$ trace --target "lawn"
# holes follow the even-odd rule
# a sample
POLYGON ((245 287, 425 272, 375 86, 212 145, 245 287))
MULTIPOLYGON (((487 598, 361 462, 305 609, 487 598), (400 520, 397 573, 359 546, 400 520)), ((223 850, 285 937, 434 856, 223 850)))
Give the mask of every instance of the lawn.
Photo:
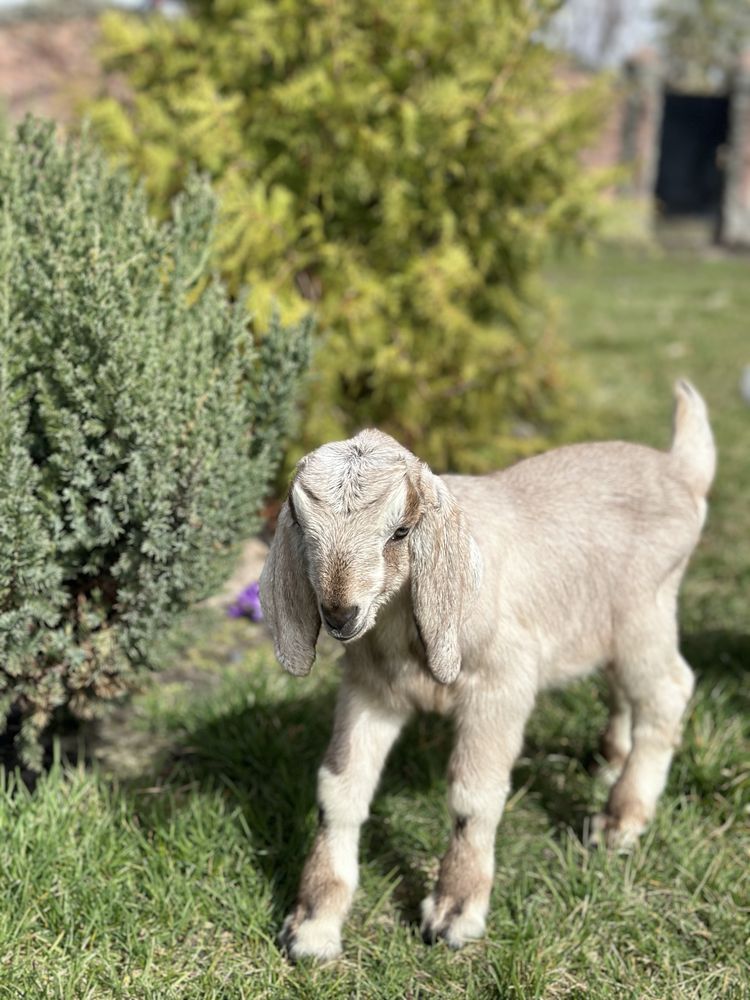
POLYGON ((587 774, 605 716, 597 681, 545 696, 534 715, 497 842, 497 872, 487 938, 458 952, 423 946, 414 923, 448 836, 444 772, 450 744, 450 727, 437 718, 421 718, 408 730, 391 759, 362 840, 362 883, 344 938, 345 958, 328 966, 288 965, 273 940, 293 894, 315 823, 314 780, 332 717, 337 668, 325 654, 307 681, 282 676, 258 626, 226 620, 213 611, 196 612, 165 651, 166 672, 86 749, 100 755, 96 767, 56 762, 31 793, 9 776, 0 792, 0 998, 350 998, 514 997, 727 998, 750 996, 747 960, 750 929, 750 753, 748 702, 750 687, 750 409, 738 392, 741 367, 750 363, 750 261, 632 255, 613 253, 559 263, 548 274, 566 335, 584 362, 593 394, 582 416, 599 427, 599 436, 668 443, 672 379, 686 373, 709 400, 721 463, 709 523, 683 592, 683 649, 699 676, 695 699, 657 819, 639 848, 626 857, 585 849, 580 842, 584 818, 599 807, 607 794, 587 774))

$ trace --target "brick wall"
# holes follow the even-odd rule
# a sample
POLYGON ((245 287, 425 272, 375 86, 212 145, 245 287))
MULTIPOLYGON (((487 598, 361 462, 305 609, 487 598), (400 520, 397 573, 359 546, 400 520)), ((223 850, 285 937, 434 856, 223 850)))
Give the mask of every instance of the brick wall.
POLYGON ((0 100, 12 121, 17 121, 27 112, 51 117, 65 124, 73 119, 80 101, 96 92, 103 78, 95 56, 97 37, 96 18, 84 16, 70 19, 52 20, 38 18, 0 23, 0 100))

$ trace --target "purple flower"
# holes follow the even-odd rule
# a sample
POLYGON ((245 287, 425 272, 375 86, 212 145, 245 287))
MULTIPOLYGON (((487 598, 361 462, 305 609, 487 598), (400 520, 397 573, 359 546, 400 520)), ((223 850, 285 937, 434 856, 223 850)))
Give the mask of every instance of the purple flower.
POLYGON ((229 616, 234 618, 245 617, 255 622, 259 622, 263 620, 263 615, 259 595, 259 583, 256 581, 243 589, 237 597, 234 603, 230 605, 227 612, 229 616))

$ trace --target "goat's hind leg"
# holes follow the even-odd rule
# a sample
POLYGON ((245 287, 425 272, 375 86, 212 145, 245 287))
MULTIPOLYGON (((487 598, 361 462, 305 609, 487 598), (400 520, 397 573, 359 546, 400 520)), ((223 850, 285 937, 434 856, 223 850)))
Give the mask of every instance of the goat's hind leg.
POLYGON ((611 790, 605 812, 593 818, 592 840, 617 848, 627 848, 633 845, 655 813, 658 800, 665 786, 674 750, 679 743, 682 719, 693 690, 693 673, 676 649, 676 635, 670 644, 654 642, 638 650, 632 649, 627 657, 620 657, 615 667, 619 684, 630 705, 632 714, 632 746, 620 775, 611 790))
POLYGON ((600 752, 603 762, 596 770, 596 776, 608 786, 613 785, 621 773, 632 747, 632 715, 630 703, 621 685, 617 679, 613 665, 609 665, 604 673, 609 687, 609 719, 600 741, 600 752))

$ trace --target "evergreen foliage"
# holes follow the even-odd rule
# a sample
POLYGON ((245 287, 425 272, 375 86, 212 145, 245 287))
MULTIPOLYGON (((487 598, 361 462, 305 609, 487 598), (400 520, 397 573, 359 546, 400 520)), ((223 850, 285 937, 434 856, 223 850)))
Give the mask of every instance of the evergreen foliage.
POLYGON ((52 126, 27 119, 13 138, 0 143, 0 720, 13 711, 21 715, 21 749, 28 764, 39 764, 37 737, 56 707, 65 705, 82 714, 131 686, 140 666, 152 666, 153 644, 180 608, 210 592, 223 578, 234 539, 256 527, 259 506, 277 465, 282 437, 291 416, 293 395, 308 355, 308 325, 284 329, 276 321, 257 344, 248 332, 245 311, 229 303, 224 289, 207 274, 215 207, 204 184, 189 178, 168 223, 150 219, 142 191, 132 191, 125 177, 111 173, 87 141, 57 145, 52 126))
POLYGON ((533 278, 552 241, 584 236, 593 221, 595 183, 579 166, 579 152, 595 129, 605 94, 601 87, 573 93, 555 73, 555 57, 536 40, 538 27, 554 4, 547 0, 410 0, 388 5, 375 0, 283 0, 194 0, 188 17, 170 19, 112 14, 103 19, 106 64, 126 77, 133 100, 100 99, 90 111, 109 152, 143 175, 157 209, 182 185, 193 162, 214 177, 223 205, 216 246, 218 264, 234 294, 247 283, 263 315, 276 303, 292 319, 316 301, 321 337, 302 449, 373 424, 393 434, 439 469, 481 470, 540 446, 540 432, 557 422, 567 381, 549 316, 533 278))

